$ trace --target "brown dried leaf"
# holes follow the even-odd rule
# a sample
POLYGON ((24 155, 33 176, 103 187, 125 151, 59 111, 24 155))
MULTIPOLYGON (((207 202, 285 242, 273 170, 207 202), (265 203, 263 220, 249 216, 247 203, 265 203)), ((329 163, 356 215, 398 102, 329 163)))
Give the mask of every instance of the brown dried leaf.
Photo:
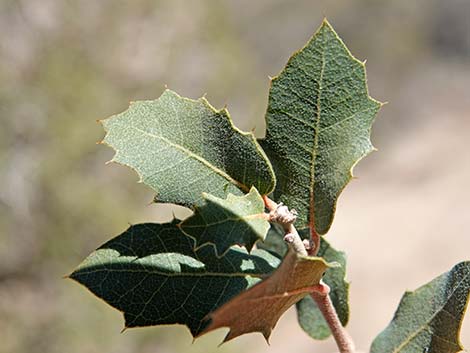
POLYGON ((201 334, 223 327, 231 328, 224 340, 225 342, 243 334, 253 332, 261 332, 267 341, 272 330, 283 313, 289 308, 313 290, 319 283, 325 271, 330 265, 321 258, 299 256, 291 250, 276 271, 269 277, 246 291, 241 293, 209 315, 211 321, 201 334))

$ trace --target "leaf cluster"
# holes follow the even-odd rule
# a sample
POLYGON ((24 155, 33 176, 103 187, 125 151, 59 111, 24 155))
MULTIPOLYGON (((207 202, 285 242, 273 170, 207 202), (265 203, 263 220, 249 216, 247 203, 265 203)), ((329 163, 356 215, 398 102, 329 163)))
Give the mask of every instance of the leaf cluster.
MULTIPOLYGON (((190 217, 163 224, 149 223, 134 225, 93 252, 70 276, 124 314, 126 327, 184 323, 195 337, 219 327, 229 327, 228 340, 245 333, 259 331, 268 339, 280 316, 295 303, 301 328, 314 339, 325 339, 331 335, 330 328, 310 293, 323 281, 331 288, 330 296, 341 323, 345 327, 349 318, 348 294, 350 286, 346 280, 346 256, 323 239, 314 256, 301 256, 288 247, 283 238, 283 229, 269 222, 268 197, 296 209, 298 215, 296 225, 305 239, 327 233, 332 223, 338 196, 351 179, 353 166, 373 149, 370 139, 371 125, 382 104, 369 96, 364 64, 353 57, 326 19, 307 44, 290 58, 282 72, 272 79, 266 116, 267 129, 265 138, 258 141, 252 133, 244 133, 235 127, 226 109, 216 110, 204 97, 194 101, 167 90, 156 100, 135 102, 124 112, 102 121, 106 134, 103 142, 116 151, 112 161, 128 166, 137 172, 141 181, 155 191, 155 201, 182 205, 194 211, 190 217)), ((458 333, 469 294, 469 263, 463 263, 414 293, 405 295, 392 323, 374 342, 371 352, 418 352, 423 347, 430 352, 453 352, 460 348, 458 333), (419 318, 412 316, 418 309, 419 318)))

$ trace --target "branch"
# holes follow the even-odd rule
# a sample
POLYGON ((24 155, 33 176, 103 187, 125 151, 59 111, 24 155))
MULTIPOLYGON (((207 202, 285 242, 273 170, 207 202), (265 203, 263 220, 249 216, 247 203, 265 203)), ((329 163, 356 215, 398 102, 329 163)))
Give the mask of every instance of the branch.
POLYGON ((330 297, 329 294, 329 286, 323 283, 319 284, 326 287, 325 290, 321 291, 316 290, 311 292, 311 296, 314 300, 319 308, 323 316, 327 322, 330 329, 338 347, 341 353, 355 353, 355 348, 352 339, 342 325, 339 319, 330 297))
MULTIPOLYGON (((310 227, 311 231, 311 240, 302 240, 293 224, 296 220, 297 212, 294 210, 289 211, 287 206, 284 206, 282 203, 278 204, 264 195, 263 198, 266 208, 270 211, 269 216, 269 221, 280 224, 283 228, 285 233, 284 239, 300 256, 317 255, 320 243, 320 237, 315 231, 313 227, 310 227)), ((336 312, 329 295, 330 287, 322 282, 319 285, 312 289, 311 296, 317 304, 329 327, 341 353, 354 353, 355 349, 353 341, 342 325, 336 312)))
POLYGON ((273 223, 277 223, 283 227, 285 233, 284 237, 284 241, 290 245, 294 250, 298 254, 304 256, 308 256, 307 247, 310 247, 305 243, 303 242, 301 238, 293 224, 296 220, 297 212, 294 210, 289 211, 288 207, 282 204, 283 203, 278 204, 271 200, 267 196, 263 196, 264 201, 266 206, 270 211, 269 216, 269 221, 273 223))

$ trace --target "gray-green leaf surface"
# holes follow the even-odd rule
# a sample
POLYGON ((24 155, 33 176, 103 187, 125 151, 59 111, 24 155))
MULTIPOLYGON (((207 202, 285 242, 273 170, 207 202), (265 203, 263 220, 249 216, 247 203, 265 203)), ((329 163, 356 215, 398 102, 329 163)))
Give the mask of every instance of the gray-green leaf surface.
POLYGON ((470 262, 463 262, 458 264, 449 271, 431 281, 413 292, 406 292, 402 298, 398 308, 391 322, 387 327, 374 341, 371 348, 371 353, 455 353, 463 350, 459 337, 460 330, 470 295, 470 262))
POLYGON ((90 255, 69 277, 85 286, 92 292, 123 313, 126 327, 172 324, 185 324, 194 336, 201 332, 207 325, 207 315, 238 294, 258 282, 281 264, 279 259, 262 250, 254 250, 250 256, 243 248, 231 249, 221 258, 216 258, 213 247, 204 247, 194 252, 194 241, 182 233, 175 222, 164 224, 147 223, 132 226, 123 233, 105 244, 90 255))
POLYGON ((215 248, 218 256, 224 255, 232 245, 238 245, 245 246, 250 252, 256 240, 264 240, 270 226, 264 215, 265 206, 262 198, 255 188, 252 188, 249 193, 243 196, 228 195, 227 199, 221 199, 208 194, 204 194, 205 204, 199 207, 196 207, 194 215, 183 221, 180 225, 181 230, 186 234, 194 239, 196 249, 209 244, 215 248))
POLYGON ((267 129, 266 137, 261 143, 272 162, 277 176, 276 199, 297 210, 299 215, 296 225, 299 229, 313 226, 317 234, 325 234, 331 226, 338 196, 352 176, 352 167, 363 157, 373 150, 370 138, 371 125, 381 105, 368 94, 364 64, 354 58, 326 19, 306 46, 292 56, 281 73, 272 80, 266 117, 267 129))
POLYGON ((226 109, 217 111, 204 98, 193 100, 181 97, 174 92, 167 90, 157 100, 133 102, 128 109, 122 113, 102 121, 106 134, 103 142, 114 148, 116 152, 113 161, 126 165, 136 170, 143 182, 157 192, 156 200, 188 206, 202 203, 202 192, 209 193, 219 197, 225 197, 229 193, 240 195, 249 191, 254 185, 261 194, 268 194, 274 189, 275 178, 269 161, 251 133, 243 133, 235 128, 226 109))

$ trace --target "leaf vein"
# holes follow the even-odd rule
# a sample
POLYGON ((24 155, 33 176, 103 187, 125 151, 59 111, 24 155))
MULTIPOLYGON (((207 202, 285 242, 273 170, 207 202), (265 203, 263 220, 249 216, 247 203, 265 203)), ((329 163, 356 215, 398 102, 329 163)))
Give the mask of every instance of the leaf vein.
POLYGON ((249 191, 249 187, 231 177, 227 173, 211 163, 205 159, 199 156, 185 147, 173 142, 162 136, 159 136, 138 128, 132 125, 132 128, 143 134, 156 139, 160 140, 165 143, 189 156, 190 158, 194 159, 203 164, 224 178, 244 191, 249 191))

